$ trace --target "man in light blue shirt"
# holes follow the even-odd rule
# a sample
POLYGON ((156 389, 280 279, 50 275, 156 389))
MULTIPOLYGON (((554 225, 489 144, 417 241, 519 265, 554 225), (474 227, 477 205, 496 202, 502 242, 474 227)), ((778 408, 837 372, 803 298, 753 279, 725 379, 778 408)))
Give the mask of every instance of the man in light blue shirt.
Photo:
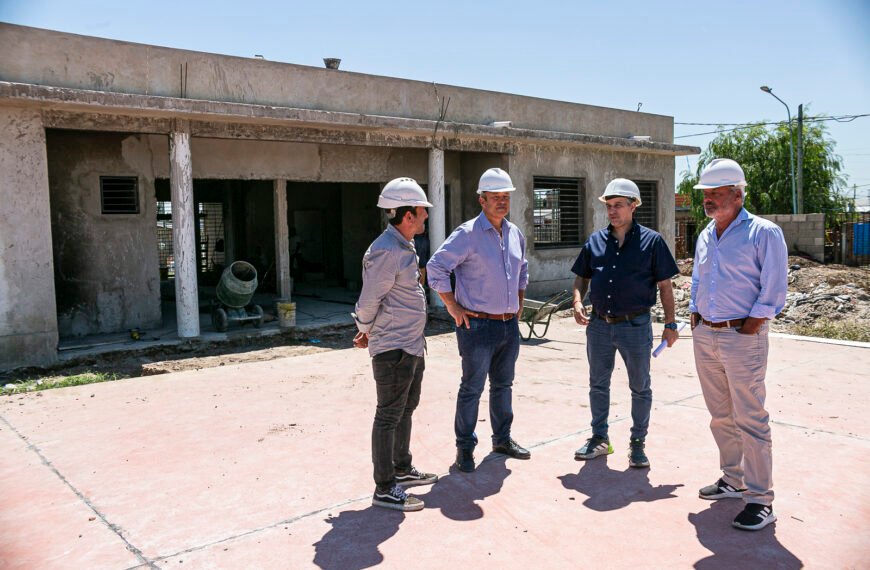
POLYGON ((773 223, 750 214, 743 207, 747 184, 741 167, 731 159, 715 159, 703 171, 695 188, 703 190, 703 204, 706 215, 713 219, 698 237, 693 268, 690 309, 692 313, 693 342, 696 366, 706 404, 712 417, 710 427, 720 452, 720 467, 724 475, 715 483, 699 490, 702 499, 742 498, 745 502, 744 510, 734 519, 732 526, 745 530, 758 530, 777 520, 772 508, 773 497, 771 437, 768 414, 764 407, 766 394, 765 379, 768 354, 768 324, 784 307, 787 290, 787 249, 781 229, 773 223))
POLYGON ((516 360, 519 353, 518 314, 522 307, 525 290, 528 283, 528 265, 525 255, 525 239, 521 231, 504 217, 510 212, 510 192, 515 190, 509 175, 500 168, 491 168, 481 176, 478 191, 482 214, 459 226, 433 255, 427 266, 429 285, 438 293, 455 322, 459 352, 462 359, 462 377, 457 400, 454 429, 456 437, 457 455, 456 465, 461 471, 472 472, 475 468, 473 451, 478 441, 475 431, 478 415, 479 402, 488 374, 490 383, 489 409, 493 433, 492 437, 493 451, 520 459, 530 459, 530 453, 511 438, 512 412, 512 385, 516 360), (455 292, 451 286, 450 272, 455 275, 455 292))

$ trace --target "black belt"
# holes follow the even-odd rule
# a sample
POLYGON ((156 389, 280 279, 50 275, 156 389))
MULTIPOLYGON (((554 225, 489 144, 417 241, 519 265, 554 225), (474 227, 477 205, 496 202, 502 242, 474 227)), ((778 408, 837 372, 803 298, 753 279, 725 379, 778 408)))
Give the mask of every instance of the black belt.
POLYGON ((648 309, 622 315, 616 316, 608 316, 596 311, 597 316, 609 324, 619 323, 623 322, 627 322, 639 316, 650 313, 648 309))

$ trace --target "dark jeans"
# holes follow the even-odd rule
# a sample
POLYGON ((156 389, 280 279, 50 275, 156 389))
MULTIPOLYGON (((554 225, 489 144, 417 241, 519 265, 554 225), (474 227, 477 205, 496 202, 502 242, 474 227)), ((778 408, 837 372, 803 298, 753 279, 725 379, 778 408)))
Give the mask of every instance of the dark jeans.
POLYGON ((614 323, 610 324, 594 315, 587 327, 587 353, 590 375, 590 404, 592 415, 592 434, 608 438, 608 416, 610 404, 610 392, 611 376, 614 368, 616 351, 618 351, 626 365, 632 401, 631 410, 633 425, 631 431, 631 438, 644 439, 647 434, 652 404, 652 391, 650 385, 650 362, 652 343, 651 317, 647 312, 627 322, 614 323))
POLYGON ((473 449, 478 441, 475 429, 478 418, 479 401, 488 374, 490 388, 489 406, 493 445, 503 444, 509 440, 513 418, 512 403, 512 386, 520 338, 517 318, 506 321, 472 318, 470 322, 470 328, 457 327, 457 340, 462 363, 462 378, 457 399, 455 423, 456 447, 462 449, 473 449))
POLYGON ((378 489, 389 489, 395 484, 395 469, 405 470, 412 466, 412 456, 410 452, 410 441, 412 425, 412 415, 419 402, 422 378, 425 367, 425 358, 412 355, 400 349, 396 349, 375 355, 372 359, 373 372, 377 391, 377 406, 372 429, 372 459, 374 467, 374 479, 378 489))

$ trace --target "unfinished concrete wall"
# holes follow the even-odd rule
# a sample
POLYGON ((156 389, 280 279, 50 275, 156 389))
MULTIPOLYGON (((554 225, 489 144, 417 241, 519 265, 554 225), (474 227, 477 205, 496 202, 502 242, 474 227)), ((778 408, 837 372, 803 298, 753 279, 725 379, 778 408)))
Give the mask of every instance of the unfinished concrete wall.
POLYGON ((44 129, 38 113, 0 107, 0 371, 27 365, 44 365, 56 360, 58 339, 53 277, 49 185, 44 129))
POLYGON ((446 203, 445 216, 445 236, 449 236, 456 227, 463 222, 462 217, 461 200, 462 190, 461 167, 461 152, 448 152, 445 152, 444 168, 445 172, 445 199, 446 203))
POLYGON ((161 323, 154 181, 146 141, 138 137, 119 134, 48 131, 47 136, 48 172, 50 188, 53 251, 58 330, 61 336, 77 336, 121 331, 136 327, 151 328, 161 323), (139 214, 101 214, 100 176, 137 176, 139 207, 139 214))
POLYGON ((820 263, 824 263, 825 227, 825 214, 817 213, 818 214, 767 215, 759 216, 778 224, 783 231, 784 237, 790 254, 807 254, 820 263))
MULTIPOLYGON (((417 149, 323 144, 200 138, 194 137, 191 141, 193 179, 258 180, 272 180, 278 178, 294 181, 353 182, 385 182, 395 177, 406 176, 425 182, 428 170, 427 150, 417 149)), ((149 165, 157 178, 169 178, 168 143, 167 136, 143 135, 141 148, 137 149, 136 162, 149 165)))
POLYGON ((342 240, 343 274, 346 286, 353 291, 361 288, 361 261, 364 254, 370 244, 385 228, 381 211, 377 206, 377 200, 381 188, 380 184, 346 184, 341 184, 341 228, 335 228, 335 231, 340 231, 342 240))
MULTIPOLYGON (((490 168, 500 168, 509 172, 509 161, 508 157, 498 154, 477 153, 463 152, 460 156, 460 169, 461 191, 459 195, 459 210, 461 214, 460 224, 467 220, 480 215, 481 207, 478 201, 477 189, 481 175, 490 168)), ((513 222, 515 216, 511 215, 511 219, 513 222)))
POLYGON ((440 109, 439 97, 450 97, 448 121, 486 125, 494 121, 512 121, 513 127, 623 137, 646 134, 655 141, 672 142, 674 120, 670 117, 444 85, 423 82, 260 60, 172 49, 90 37, 0 23, 0 80, 102 91, 180 97, 204 100, 260 104, 436 120, 440 109))
POLYGON ((511 220, 521 228, 527 239, 531 281, 528 292, 529 297, 540 297, 564 289, 570 289, 574 277, 570 269, 586 238, 593 232, 606 226, 608 222, 604 206, 598 199, 609 181, 617 177, 656 182, 658 191, 657 215, 659 231, 674 251, 674 158, 642 154, 616 153, 561 147, 522 145, 510 159, 510 174, 517 189, 511 203, 511 220), (534 244, 533 189, 535 176, 577 178, 583 179, 585 184, 584 225, 581 246, 552 249, 536 249, 534 244))

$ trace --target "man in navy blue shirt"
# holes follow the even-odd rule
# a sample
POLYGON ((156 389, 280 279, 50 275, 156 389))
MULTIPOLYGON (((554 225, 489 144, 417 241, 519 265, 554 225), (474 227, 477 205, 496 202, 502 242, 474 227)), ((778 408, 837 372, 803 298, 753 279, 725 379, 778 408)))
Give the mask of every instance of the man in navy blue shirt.
POLYGON ((630 440, 629 465, 633 467, 650 467, 644 450, 652 403, 652 392, 650 386, 650 364, 652 337, 650 309, 656 302, 656 289, 660 292, 666 323, 662 337, 671 347, 678 338, 671 278, 679 272, 674 258, 661 235, 633 221, 633 212, 642 203, 636 183, 619 177, 610 182, 599 200, 606 204, 610 224, 604 229, 590 235, 571 270, 576 274, 573 295, 573 309, 576 322, 587 326, 587 355, 590 373, 590 399, 592 435, 575 454, 575 460, 587 460, 614 452, 609 439, 607 422, 610 403, 610 383, 615 361, 615 352, 619 352, 626 366, 632 398, 632 426, 630 440), (588 311, 582 302, 589 289, 593 310, 588 311))

